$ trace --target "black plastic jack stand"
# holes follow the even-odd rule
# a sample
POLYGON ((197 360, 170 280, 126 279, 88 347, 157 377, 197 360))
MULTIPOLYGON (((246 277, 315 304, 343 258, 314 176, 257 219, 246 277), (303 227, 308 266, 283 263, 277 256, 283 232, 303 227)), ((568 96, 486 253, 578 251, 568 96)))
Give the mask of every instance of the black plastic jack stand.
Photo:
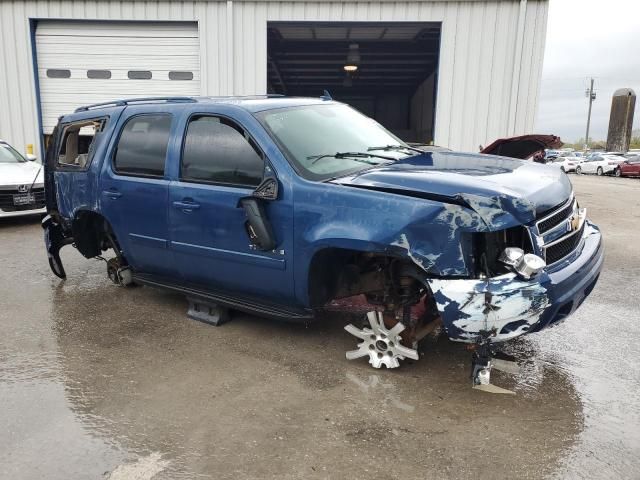
POLYGON ((228 309, 216 304, 193 298, 188 298, 189 306, 187 316, 192 319, 216 326, 219 326, 226 322, 230 321, 230 315, 228 309))

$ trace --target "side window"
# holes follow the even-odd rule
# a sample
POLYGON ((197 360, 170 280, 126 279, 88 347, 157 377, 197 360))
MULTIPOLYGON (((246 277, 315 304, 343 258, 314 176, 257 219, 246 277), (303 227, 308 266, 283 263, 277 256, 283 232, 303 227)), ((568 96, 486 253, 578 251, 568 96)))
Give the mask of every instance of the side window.
POLYGON ((168 114, 149 114, 131 117, 126 123, 121 132, 113 159, 114 170, 118 173, 128 175, 162 177, 164 173, 166 155, 169 138, 172 117, 168 114))
POLYGON ((264 160, 256 145, 243 129, 233 122, 223 118, 208 116, 199 116, 191 119, 188 125, 184 144, 181 167, 181 179, 187 181, 206 182, 248 186, 257 186, 261 182, 264 166, 264 160))
POLYGON ((89 166, 93 153, 96 139, 103 130, 106 123, 106 119, 96 119, 74 123, 65 127, 63 132, 63 136, 58 154, 57 165, 63 167, 71 167, 85 169, 89 166))

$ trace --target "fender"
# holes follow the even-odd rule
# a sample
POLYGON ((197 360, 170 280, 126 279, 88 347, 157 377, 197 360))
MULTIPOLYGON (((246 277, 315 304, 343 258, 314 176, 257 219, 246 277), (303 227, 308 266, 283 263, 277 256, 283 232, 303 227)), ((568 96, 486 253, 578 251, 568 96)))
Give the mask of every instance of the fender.
POLYGON ((296 295, 303 305, 309 305, 308 279, 310 266, 314 256, 323 249, 336 248, 375 253, 409 259, 428 275, 434 277, 468 277, 472 260, 472 233, 490 230, 481 216, 473 210, 462 205, 427 199, 421 199, 418 203, 414 197, 347 186, 324 183, 307 185, 296 199, 296 252, 300 252, 295 265, 296 295), (319 203, 318 198, 329 201, 330 205, 319 203))

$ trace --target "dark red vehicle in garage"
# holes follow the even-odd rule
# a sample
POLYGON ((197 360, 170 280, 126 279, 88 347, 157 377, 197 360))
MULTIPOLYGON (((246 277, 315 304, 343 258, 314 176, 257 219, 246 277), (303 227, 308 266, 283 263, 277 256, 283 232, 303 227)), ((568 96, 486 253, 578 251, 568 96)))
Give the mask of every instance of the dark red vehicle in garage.
POLYGON ((640 155, 636 155, 628 158, 621 162, 618 168, 614 172, 616 176, 631 176, 640 177, 640 155))

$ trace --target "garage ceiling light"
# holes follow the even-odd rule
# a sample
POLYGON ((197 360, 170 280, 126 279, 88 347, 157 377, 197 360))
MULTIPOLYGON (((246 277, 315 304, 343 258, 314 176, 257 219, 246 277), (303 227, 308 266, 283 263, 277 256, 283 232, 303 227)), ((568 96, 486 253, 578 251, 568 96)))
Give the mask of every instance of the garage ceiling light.
POLYGON ((349 50, 347 54, 346 64, 343 67, 346 72, 354 72, 358 70, 360 59, 359 45, 354 43, 349 45, 349 50))

